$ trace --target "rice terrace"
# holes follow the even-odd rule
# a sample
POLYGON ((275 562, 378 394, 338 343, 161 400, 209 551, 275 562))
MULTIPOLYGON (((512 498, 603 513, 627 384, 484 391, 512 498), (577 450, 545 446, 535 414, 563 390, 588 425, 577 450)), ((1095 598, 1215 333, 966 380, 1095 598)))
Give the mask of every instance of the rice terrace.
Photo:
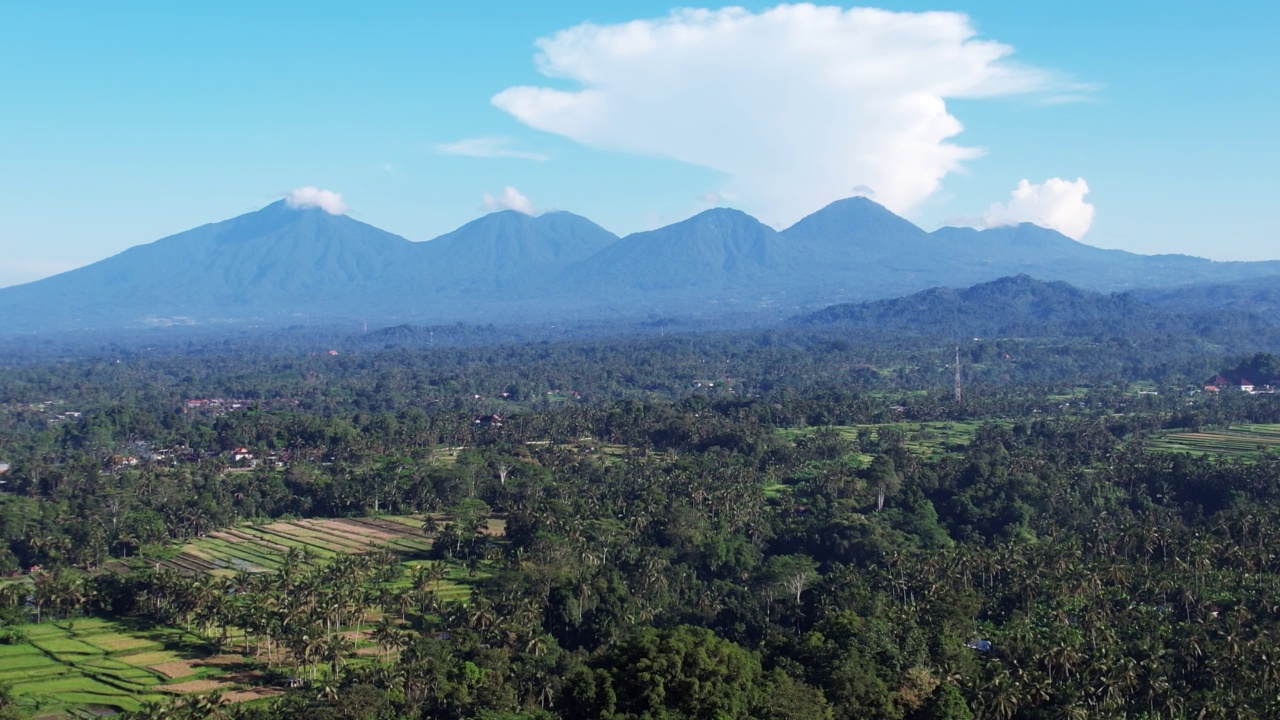
POLYGON ((1280 424, 1242 424, 1232 424, 1225 429, 1170 433, 1148 443, 1152 449, 1174 452, 1186 452, 1199 455, 1212 454, 1238 456, 1246 458, 1255 458, 1260 454, 1280 449, 1280 424))
MULTIPOLYGON (((278 569, 291 549, 307 552, 321 559, 327 559, 340 555, 386 550, 405 556, 423 555, 431 550, 432 540, 421 531, 422 518, 392 516, 380 518, 307 519, 219 530, 181 546, 181 551, 172 557, 157 562, 161 566, 183 571, 200 572, 227 577, 239 571, 258 572, 278 569)), ((501 520, 490 520, 486 533, 499 534, 502 528, 501 520)))
POLYGON ((149 588, 146 602, 166 623, 137 619, 112 619, 108 607, 88 618, 60 611, 73 605, 86 576, 37 572, 2 585, 11 605, 26 597, 26 611, 45 621, 8 627, 0 642, 0 683, 6 684, 22 709, 42 718, 102 716, 125 711, 164 711, 175 697, 187 699, 187 711, 200 715, 199 703, 215 706, 274 698, 300 682, 314 682, 343 667, 389 656, 403 638, 401 626, 443 627, 470 599, 472 582, 486 576, 486 559, 477 550, 503 534, 506 524, 474 507, 469 517, 430 515, 280 521, 221 529, 151 555, 112 561, 98 571, 126 580, 145 568, 163 579, 149 588), (439 540, 450 544, 446 559, 430 559, 439 540), (299 622, 307 630, 290 636, 283 628, 299 622))
POLYGON ((261 686, 260 674, 248 658, 232 653, 216 654, 205 652, 203 639, 180 630, 92 618, 82 618, 17 627, 27 641, 0 646, 0 682, 8 683, 24 708, 39 713, 38 717, 87 716, 110 714, 117 709, 130 710, 163 700, 168 695, 224 690, 223 699, 228 702, 250 701, 280 694, 278 689, 261 686))

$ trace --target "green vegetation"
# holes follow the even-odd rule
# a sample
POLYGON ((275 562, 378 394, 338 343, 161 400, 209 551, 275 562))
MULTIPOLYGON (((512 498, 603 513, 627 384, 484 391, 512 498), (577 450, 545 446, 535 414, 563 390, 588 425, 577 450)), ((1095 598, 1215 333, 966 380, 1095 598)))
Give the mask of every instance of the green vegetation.
POLYGON ((1181 432, 1167 433, 1152 440, 1148 445, 1152 449, 1174 452, 1187 452, 1200 455, 1224 455, 1255 459, 1264 453, 1273 452, 1280 444, 1280 424, 1240 424, 1221 430, 1207 430, 1196 432, 1181 432))
MULTIPOLYGON (((974 437, 983 422, 977 420, 935 422, 903 422, 841 426, 837 425, 824 428, 838 432, 844 439, 872 449, 880 444, 899 445, 910 451, 933 457, 944 453, 961 451, 974 437)), ((788 428, 781 431, 781 436, 795 440, 812 437, 818 428, 788 428)), ((995 421, 1000 425, 1008 427, 1013 424, 1008 421, 995 421)), ((870 456, 863 454, 860 460, 869 462, 870 456)))
MULTIPOLYGON (((231 669, 237 659, 227 656, 212 658, 202 639, 175 629, 144 623, 84 618, 17 627, 29 636, 29 642, 0 646, 0 683, 7 684, 18 708, 44 715, 86 706, 134 710, 149 702, 159 703, 193 683, 231 686, 233 678, 243 680, 231 669)), ((246 659, 238 658, 239 665, 248 664, 246 659)))
POLYGON ((992 340, 972 349, 964 401, 954 400, 947 348, 839 345, 831 337, 771 334, 663 341, 419 352, 396 348, 316 358, 252 350, 81 360, 0 368, 0 453, 9 466, 0 495, 0 663, 0 707, 48 714, 122 709, 141 717, 329 720, 348 717, 537 720, 859 717, 872 720, 1277 717, 1280 677, 1272 671, 1280 565, 1273 552, 1280 535, 1280 402, 1275 395, 1202 391, 1213 367, 1270 367, 1266 358, 1201 356, 1148 367, 1147 347, 1110 341, 992 340), (245 398, 235 403, 188 402, 215 396, 245 398), (696 389, 692 378, 734 378, 696 389))

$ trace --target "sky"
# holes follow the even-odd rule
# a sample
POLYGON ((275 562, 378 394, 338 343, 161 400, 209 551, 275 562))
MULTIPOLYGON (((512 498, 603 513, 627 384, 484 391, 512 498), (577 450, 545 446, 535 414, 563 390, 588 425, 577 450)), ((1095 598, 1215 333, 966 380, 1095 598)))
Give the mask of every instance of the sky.
POLYGON ((1280 186, 1280 49, 1280 3, 1168 1, 1013 3, 990 0, 878 3, 873 6, 635 2, 341 3, 322 0, 182 4, 131 2, 0 3, 0 286, 36 280, 190 228, 249 212, 280 199, 323 206, 414 240, 428 240, 493 210, 572 210, 620 234, 664 226, 716 205, 737 207, 780 229, 841 196, 866 195, 924 227, 1038 222, 1095 246, 1145 253, 1182 253, 1222 260, 1280 259, 1273 211, 1280 186))

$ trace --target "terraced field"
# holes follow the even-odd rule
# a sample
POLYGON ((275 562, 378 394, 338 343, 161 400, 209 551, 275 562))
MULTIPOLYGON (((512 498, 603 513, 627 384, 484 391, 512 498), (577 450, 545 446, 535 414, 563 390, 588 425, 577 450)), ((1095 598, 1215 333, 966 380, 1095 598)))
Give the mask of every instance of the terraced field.
POLYGON ((241 571, 264 572, 278 569, 291 549, 307 551, 321 561, 339 555, 387 549, 409 559, 427 554, 432 544, 431 538, 421 531, 422 518, 406 516, 401 517, 299 520, 233 528, 216 531, 182 546, 178 554, 158 564, 182 571, 229 576, 241 571))
MULTIPOLYGON (((0 644, 0 682, 11 684, 24 709, 39 717, 93 717, 132 709, 175 693, 204 693, 219 689, 230 702, 251 701, 280 693, 278 688, 263 686, 258 664, 239 654, 210 655, 210 646, 203 638, 176 628, 89 618, 20 626, 27 639, 10 645, 0 644)), ((115 561, 106 567, 126 573, 144 564, 156 564, 186 573, 228 576, 241 572, 270 572, 280 567, 291 550, 304 550, 315 565, 337 556, 380 550, 392 550, 410 569, 426 564, 433 539, 421 531, 423 516, 398 516, 377 518, 313 519, 244 526, 216 531, 186 544, 168 559, 115 561)), ((443 601, 467 600, 474 582, 487 574, 451 562, 433 588, 443 601)), ((347 633, 348 638, 366 646, 357 650, 357 655, 376 653, 368 628, 347 633)), ((505 534, 505 520, 489 518, 486 533, 497 537, 505 534)), ((411 571, 391 586, 409 586, 411 571)), ((235 647, 240 631, 233 628, 230 647, 235 647)))
POLYGON ((0 682, 9 683, 24 710, 43 717, 85 717, 135 709, 145 702, 160 700, 169 694, 218 689, 228 691, 228 698, 241 702, 278 694, 280 690, 260 685, 261 680, 246 657, 230 654, 206 656, 203 640, 174 628, 135 626, 94 618, 21 626, 28 639, 24 642, 0 646, 0 682))
MULTIPOLYGON (((861 429, 870 430, 872 438, 877 439, 882 429, 894 429, 903 432, 905 448, 925 455, 936 456, 948 452, 952 447, 966 445, 971 442, 982 423, 977 421, 948 421, 944 422, 924 422, 838 426, 831 427, 846 438, 855 439, 861 429)), ((781 430, 784 436, 793 439, 810 435, 818 429, 813 427, 781 430)), ((863 460, 869 460, 869 456, 865 456, 863 460)))
MULTIPOLYGON (((290 549, 307 551, 319 562, 341 555, 385 549, 397 553, 410 569, 428 563, 426 556, 434 541, 421 530, 423 516, 385 516, 379 518, 308 519, 259 525, 249 525, 215 531, 182 546, 177 554, 153 564, 187 573, 201 573, 219 576, 231 576, 241 571, 255 573, 272 571, 280 567, 290 549)), ((455 563, 449 563, 447 576, 437 589, 438 596, 445 601, 464 600, 470 596, 470 585, 485 573, 474 574, 455 563)), ((489 518, 486 533, 496 537, 505 534, 505 519, 489 518)), ((128 567, 121 565, 114 568, 127 573, 128 567)))
POLYGON ((1197 432, 1169 433, 1148 443, 1148 448, 1173 452, 1187 452, 1200 455, 1209 454, 1235 455, 1245 457, 1254 457, 1263 452, 1273 449, 1280 449, 1280 424, 1239 424, 1226 429, 1197 432))

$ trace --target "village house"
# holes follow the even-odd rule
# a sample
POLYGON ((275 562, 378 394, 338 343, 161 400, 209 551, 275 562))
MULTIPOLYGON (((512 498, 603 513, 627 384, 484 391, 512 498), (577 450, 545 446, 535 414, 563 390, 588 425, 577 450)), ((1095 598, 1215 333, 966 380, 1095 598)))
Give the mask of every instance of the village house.
POLYGON ((254 455, 246 447, 240 447, 231 452, 231 460, 232 464, 243 467, 255 467, 259 464, 254 455))

